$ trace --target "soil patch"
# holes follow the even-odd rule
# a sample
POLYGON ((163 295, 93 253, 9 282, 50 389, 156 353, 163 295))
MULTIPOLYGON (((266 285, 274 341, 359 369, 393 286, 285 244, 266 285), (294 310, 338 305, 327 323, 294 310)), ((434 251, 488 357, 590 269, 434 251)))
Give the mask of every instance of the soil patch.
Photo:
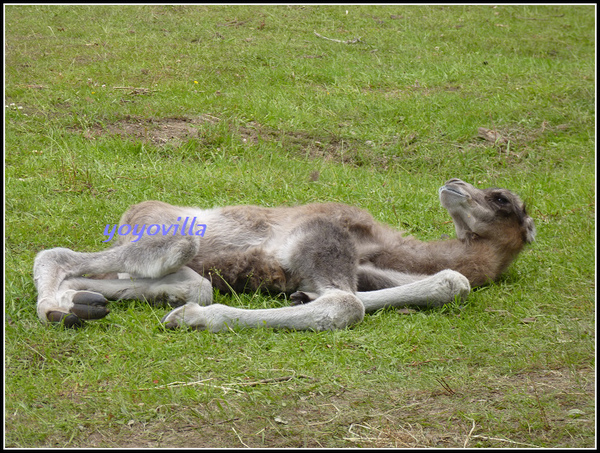
POLYGON ((138 141, 159 147, 170 146, 178 146, 190 140, 197 140, 200 146, 212 147, 226 141, 229 136, 243 145, 258 145, 265 142, 278 143, 284 149, 302 157, 317 158, 359 166, 367 164, 385 166, 389 163, 385 156, 378 155, 372 148, 372 144, 364 144, 356 140, 334 136, 319 136, 303 131, 283 131, 274 129, 252 122, 242 125, 224 124, 222 119, 209 114, 203 114, 195 117, 151 118, 128 116, 116 122, 105 124, 95 124, 82 132, 87 139, 95 139, 107 134, 120 137, 126 140, 138 141))
POLYGON ((213 404, 175 405, 162 415, 162 420, 145 423, 134 421, 116 431, 101 429, 87 436, 85 447, 154 448, 192 447, 197 448, 242 447, 267 448, 326 448, 355 447, 381 448, 482 447, 506 448, 559 447, 593 447, 595 424, 595 370, 572 371, 564 369, 532 372, 509 377, 499 377, 489 382, 478 382, 467 388, 451 388, 452 384, 432 390, 411 391, 399 388, 385 391, 342 388, 322 389, 313 393, 302 388, 290 389, 266 405, 253 403, 254 410, 248 411, 249 400, 254 398, 248 394, 229 394, 213 404), (512 408, 514 399, 531 401, 531 409, 526 415, 512 408))
POLYGON ((88 138, 92 139, 106 134, 117 135, 125 139, 150 143, 157 146, 161 146, 167 144, 179 144, 190 139, 198 137, 198 126, 207 123, 215 124, 219 120, 209 115, 201 115, 196 118, 187 117, 167 118, 143 118, 128 115, 121 120, 116 122, 103 125, 97 124, 84 131, 84 135, 88 138))

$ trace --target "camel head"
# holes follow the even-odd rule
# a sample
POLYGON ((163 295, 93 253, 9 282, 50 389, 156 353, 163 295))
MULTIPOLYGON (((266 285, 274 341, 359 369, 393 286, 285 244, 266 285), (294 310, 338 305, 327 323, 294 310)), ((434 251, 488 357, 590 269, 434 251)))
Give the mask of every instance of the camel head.
POLYGON ((495 188, 479 189, 459 179, 449 179, 439 190, 440 201, 443 207, 447 209, 453 220, 458 239, 464 242, 474 240, 479 238, 502 242, 501 238, 504 238, 512 243, 512 247, 520 249, 524 244, 533 242, 536 232, 533 219, 527 214, 525 205, 518 196, 509 190, 495 188))

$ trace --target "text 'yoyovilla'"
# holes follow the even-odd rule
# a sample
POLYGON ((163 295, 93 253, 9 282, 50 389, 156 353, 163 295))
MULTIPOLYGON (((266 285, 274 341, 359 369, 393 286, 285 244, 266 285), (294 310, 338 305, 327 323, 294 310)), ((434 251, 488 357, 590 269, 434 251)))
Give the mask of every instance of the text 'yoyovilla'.
MULTIPOLYGON (((203 237, 206 230, 206 224, 196 224, 196 217, 193 217, 191 224, 188 226, 189 217, 186 217, 183 224, 174 224, 166 225, 152 224, 148 226, 145 224, 140 227, 137 223, 133 227, 128 224, 123 224, 119 226, 117 224, 113 225, 112 229, 109 234, 110 224, 107 224, 103 234, 109 238, 103 242, 108 242, 113 239, 115 232, 120 236, 125 236, 132 234, 136 239, 130 242, 136 242, 140 240, 143 235, 154 236, 160 233, 164 236, 171 234, 174 236, 178 233, 183 236, 198 236, 203 237)), ((181 221, 181 217, 177 217, 177 221, 181 221)))

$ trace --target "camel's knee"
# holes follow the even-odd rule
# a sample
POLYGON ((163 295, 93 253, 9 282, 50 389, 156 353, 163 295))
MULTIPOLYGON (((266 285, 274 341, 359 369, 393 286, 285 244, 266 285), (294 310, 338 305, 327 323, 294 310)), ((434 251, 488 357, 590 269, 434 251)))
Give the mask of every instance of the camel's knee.
POLYGON ((159 295, 153 302, 166 303, 172 306, 177 306, 189 303, 197 304, 204 306, 212 304, 213 296, 212 285, 208 280, 188 267, 184 266, 176 272, 156 280, 149 289, 148 293, 159 295))
POLYGON ((127 272, 138 277, 151 278, 158 278, 175 272, 188 263, 198 254, 200 246, 198 237, 190 236, 156 237, 142 238, 147 240, 143 242, 127 244, 119 247, 123 257, 124 266, 118 272, 127 272))
POLYGON ((311 314, 314 318, 314 324, 317 330, 336 330, 345 328, 360 322, 363 320, 365 313, 364 304, 353 294, 345 291, 337 290, 332 290, 327 292, 310 304, 311 308, 311 314))
POLYGON ((52 277, 55 275, 65 273, 65 267, 68 265, 70 256, 74 253, 72 250, 65 248, 54 248, 43 250, 36 255, 33 268, 34 282, 37 289, 46 277, 52 277))
POLYGON ((62 259, 76 252, 71 249, 60 247, 55 248, 47 249, 38 252, 34 260, 34 266, 36 263, 41 264, 48 262, 56 263, 58 259, 62 259))

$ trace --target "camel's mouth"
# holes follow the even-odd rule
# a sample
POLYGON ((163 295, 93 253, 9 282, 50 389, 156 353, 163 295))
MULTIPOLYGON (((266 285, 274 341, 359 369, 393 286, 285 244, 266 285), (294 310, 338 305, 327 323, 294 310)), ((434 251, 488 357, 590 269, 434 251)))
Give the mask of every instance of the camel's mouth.
POLYGON ((450 214, 454 216, 458 215, 460 216, 465 208, 469 203, 471 198, 470 194, 462 189, 459 185, 451 184, 455 180, 451 180, 439 189, 439 197, 441 205, 448 210, 450 214))
POLYGON ((453 194, 453 195, 457 195, 466 199, 467 195, 457 189, 447 185, 443 185, 445 186, 440 187, 439 191, 440 195, 443 192, 449 192, 453 194))
POLYGON ((447 209, 457 208, 464 205, 469 200, 470 196, 468 193, 464 192, 458 187, 450 185, 445 185, 439 188, 439 195, 440 201, 443 207, 447 209))

